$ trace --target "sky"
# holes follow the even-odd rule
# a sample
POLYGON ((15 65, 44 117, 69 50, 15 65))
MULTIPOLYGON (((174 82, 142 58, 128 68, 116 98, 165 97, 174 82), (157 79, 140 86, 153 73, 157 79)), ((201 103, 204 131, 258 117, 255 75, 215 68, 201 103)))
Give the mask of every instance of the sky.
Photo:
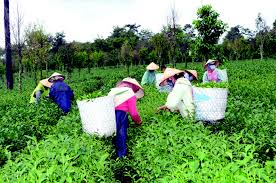
MULTIPOLYGON (((167 25, 167 18, 170 14, 171 7, 175 7, 177 14, 177 23, 183 26, 188 23, 192 25, 192 21, 196 19, 196 12, 198 8, 205 4, 210 4, 220 15, 220 19, 227 23, 229 28, 238 25, 255 30, 255 20, 259 12, 266 21, 267 25, 271 27, 276 17, 276 0, 10 0, 10 20, 14 23, 17 4, 20 11, 23 15, 24 26, 34 23, 43 25, 46 32, 52 34, 64 31, 67 41, 78 41, 83 42, 92 41, 97 38, 107 38, 111 33, 114 26, 122 26, 134 23, 141 25, 142 29, 147 29, 155 33, 159 32, 163 25, 167 25)), ((2 17, 0 23, 0 47, 4 46, 3 0, 0 9, 0 16, 2 17)))

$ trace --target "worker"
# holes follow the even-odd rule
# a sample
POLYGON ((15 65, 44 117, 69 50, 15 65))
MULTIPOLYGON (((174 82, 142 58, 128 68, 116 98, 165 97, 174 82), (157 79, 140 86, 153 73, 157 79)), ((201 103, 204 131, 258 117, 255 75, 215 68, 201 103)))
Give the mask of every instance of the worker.
POLYGON ((108 95, 109 96, 114 96, 115 107, 116 123, 116 133, 115 142, 116 152, 118 156, 118 157, 123 158, 122 157, 126 156, 127 150, 126 142, 127 138, 128 118, 128 113, 129 113, 132 119, 137 126, 141 125, 142 121, 139 115, 136 104, 137 100, 138 99, 143 97, 144 96, 144 92, 142 87, 141 86, 135 79, 131 78, 126 78, 117 84, 115 88, 112 88, 108 95))
POLYGON ((142 78, 141 84, 144 85, 149 84, 149 85, 157 83, 156 82, 156 70, 160 69, 159 68, 158 64, 157 66, 154 62, 150 63, 146 68, 147 70, 144 74, 142 78))
POLYGON ((178 111, 179 111, 183 118, 184 117, 191 117, 194 113, 195 107, 194 107, 192 90, 192 86, 191 81, 195 79, 197 80, 197 72, 194 70, 186 70, 184 71, 170 68, 165 71, 164 77, 161 82, 161 84, 168 81, 168 78, 172 84, 172 90, 169 94, 167 98, 166 104, 158 108, 158 111, 167 109, 171 111, 171 112, 178 111), (186 74, 188 72, 189 76, 186 74))
POLYGON ((52 100, 62 109, 64 113, 68 113, 70 111, 72 103, 72 101, 74 98, 74 94, 70 87, 64 82, 65 76, 56 72, 50 76, 48 80, 49 82, 53 83, 51 87, 49 95, 52 100))
POLYGON ((30 103, 38 103, 39 99, 42 97, 48 96, 49 94, 50 89, 52 85, 53 84, 48 81, 48 77, 47 79, 40 80, 38 84, 32 93, 30 99, 30 103))

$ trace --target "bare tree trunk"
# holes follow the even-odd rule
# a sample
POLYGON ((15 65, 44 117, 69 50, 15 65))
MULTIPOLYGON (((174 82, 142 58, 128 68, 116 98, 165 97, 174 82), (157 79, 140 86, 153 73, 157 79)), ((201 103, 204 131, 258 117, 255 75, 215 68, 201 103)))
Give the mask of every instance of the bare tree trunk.
POLYGON ((34 75, 35 87, 37 84, 37 65, 35 63, 34 70, 34 75))
POLYGON ((11 48, 10 31, 9 11, 9 0, 4 0, 4 18, 5 36, 5 52, 6 60, 5 58, 6 64, 6 68, 7 88, 9 89, 13 89, 13 80, 12 65, 11 48))
POLYGON ((43 78, 42 65, 42 63, 40 63, 40 80, 44 79, 43 78))
POLYGON ((261 43, 260 46, 260 52, 261 60, 263 60, 263 43, 261 43))
POLYGON ((48 61, 46 61, 46 75, 48 78, 48 61))
POLYGON ((185 54, 184 58, 185 56, 185 68, 189 67, 188 66, 187 63, 187 56, 185 54))
POLYGON ((23 71, 22 62, 22 49, 20 45, 18 48, 19 63, 19 71, 18 76, 19 74, 18 78, 19 76, 19 90, 21 94, 22 92, 22 75, 23 71))

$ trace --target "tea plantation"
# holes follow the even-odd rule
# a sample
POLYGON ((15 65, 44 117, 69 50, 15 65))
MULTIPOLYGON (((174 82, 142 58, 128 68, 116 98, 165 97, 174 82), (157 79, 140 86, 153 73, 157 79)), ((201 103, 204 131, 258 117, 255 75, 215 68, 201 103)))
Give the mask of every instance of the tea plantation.
MULTIPOLYGON (((191 119, 183 119, 180 114, 166 111, 156 113, 156 108, 164 104, 167 96, 164 92, 160 94, 154 87, 145 87, 145 97, 138 101, 138 109, 143 121, 142 126, 136 128, 132 121, 128 130, 128 156, 122 159, 117 159, 111 137, 107 138, 86 135, 83 131, 78 109, 76 103, 69 114, 65 116, 52 102, 46 99, 35 105, 29 105, 29 97, 34 87, 34 83, 31 77, 24 75, 23 86, 23 91, 20 95, 17 87, 12 91, 4 90, 4 84, 1 80, 0 100, 0 182, 139 182, 242 182, 276 182, 276 64, 276 60, 253 61, 228 62, 223 66, 227 68, 229 80, 229 91, 227 109, 225 119, 216 125, 210 125, 191 119)), ((92 69, 90 74, 87 70, 82 70, 80 74, 76 71, 72 73, 72 77, 65 80, 73 90, 77 99, 90 97, 91 98, 107 94, 112 87, 121 79, 127 76, 125 68, 92 69)), ((131 68, 130 75, 140 81, 144 71, 144 66, 131 68)), ((189 69, 196 69, 201 79, 203 72, 202 64, 189 64, 189 69)), ((184 64, 179 64, 177 68, 184 68, 184 64)))

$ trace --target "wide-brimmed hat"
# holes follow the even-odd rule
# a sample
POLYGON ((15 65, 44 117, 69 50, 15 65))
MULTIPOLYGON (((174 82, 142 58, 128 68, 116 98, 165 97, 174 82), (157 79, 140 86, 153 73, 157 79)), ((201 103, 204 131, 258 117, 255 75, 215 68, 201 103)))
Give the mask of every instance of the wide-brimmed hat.
POLYGON ((183 70, 179 70, 174 68, 166 68, 166 70, 164 72, 163 78, 161 80, 159 85, 161 85, 164 81, 173 76, 177 74, 184 73, 184 71, 183 70))
POLYGON ((187 72, 192 75, 196 78, 197 81, 198 79, 197 71, 195 70, 184 70, 187 72))
POLYGON ((148 70, 155 70, 159 69, 159 66, 153 62, 152 62, 145 68, 148 70))
POLYGON ((127 82, 132 84, 138 87, 139 87, 139 89, 135 94, 137 98, 142 98, 144 95, 144 90, 137 80, 133 78, 127 77, 129 78, 126 78, 121 81, 126 82, 127 82))
POLYGON ((44 86, 48 87, 49 89, 51 87, 53 83, 51 83, 48 81, 48 77, 47 79, 40 80, 40 83, 44 86))
POLYGON ((49 82, 52 82, 61 78, 64 80, 65 78, 65 76, 59 73, 56 72, 52 74, 48 79, 49 82))
POLYGON ((213 63, 217 66, 219 66, 219 61, 217 60, 209 59, 204 65, 205 70, 207 66, 207 65, 211 63, 213 63))

